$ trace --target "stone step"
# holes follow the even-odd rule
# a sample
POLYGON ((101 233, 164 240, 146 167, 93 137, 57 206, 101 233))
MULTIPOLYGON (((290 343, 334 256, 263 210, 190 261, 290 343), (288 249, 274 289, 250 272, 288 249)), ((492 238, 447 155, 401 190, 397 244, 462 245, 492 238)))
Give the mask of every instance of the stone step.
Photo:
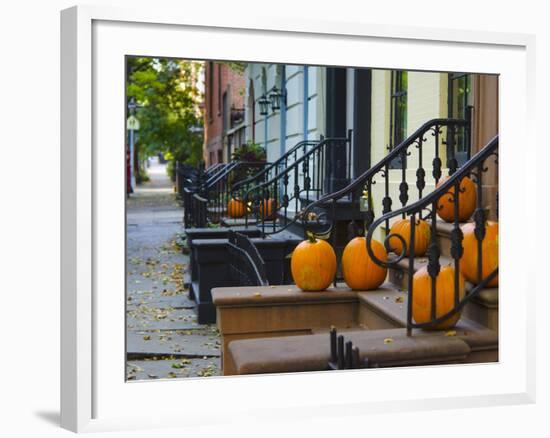
MULTIPOLYGON (((479 292, 477 297, 473 298, 464 308, 464 314, 468 316, 475 321, 493 330, 498 330, 498 288, 487 288, 479 292)), ((408 267, 409 259, 405 258, 398 263, 397 268, 391 268, 388 272, 388 282, 398 289, 405 291, 408 289, 408 267)), ((427 265, 428 261, 428 257, 418 257, 414 259, 414 272, 427 265)), ((453 265, 454 261, 448 257, 442 256, 440 260, 441 267, 449 264, 453 265)), ((473 287, 472 283, 466 282, 466 291, 470 291, 473 287)))
MULTIPOLYGON (((400 261, 395 268, 390 268, 388 274, 388 281, 397 287, 406 290, 408 287, 409 275, 408 277, 409 258, 406 257, 400 261)), ((414 272, 428 265, 428 258, 425 256, 414 258, 414 272)), ((443 256, 440 259, 440 265, 443 266, 454 263, 453 259, 443 256)))
MULTIPOLYGON (((387 367, 442 364, 449 363, 473 363, 498 361, 498 335, 493 331, 464 320, 457 325, 452 336, 448 336, 448 332, 438 331, 413 330, 412 336, 407 336, 403 328, 389 328, 378 330, 367 330, 345 331, 344 336, 346 341, 350 339, 359 350, 361 362, 367 359, 375 367, 387 367)), ((327 370, 330 357, 330 338, 328 333, 240 340, 236 340, 230 343, 223 369, 224 375, 239 374, 254 374, 327 370)))
POLYGON ((240 218, 235 218, 227 216, 223 216, 221 219, 221 225, 225 227, 253 227, 257 223, 256 219, 251 217, 247 218, 242 217, 240 218))
MULTIPOLYGON (((441 255, 446 257, 451 258, 451 233, 454 227, 454 223, 448 223, 441 220, 437 220, 436 226, 437 230, 437 239, 441 253, 441 255)), ((460 227, 465 224, 468 222, 463 222, 465 223, 460 223, 460 227)), ((430 223, 430 221, 427 222, 430 223)))
MULTIPOLYGON (((406 327, 408 294, 405 288, 401 288, 391 283, 385 283, 380 289, 358 293, 358 298, 361 304, 359 308, 359 324, 370 329, 380 329, 396 327, 406 327)), ((465 305, 459 324, 475 325, 498 332, 498 288, 483 289, 479 295, 465 305)))

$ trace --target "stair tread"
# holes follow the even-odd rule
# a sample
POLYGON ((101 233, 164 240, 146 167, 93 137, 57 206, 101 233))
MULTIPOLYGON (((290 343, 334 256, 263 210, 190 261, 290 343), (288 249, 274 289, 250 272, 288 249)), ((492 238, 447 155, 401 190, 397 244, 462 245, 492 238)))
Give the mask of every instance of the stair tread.
MULTIPOLYGON (((440 219, 437 219, 436 226, 436 230, 437 228, 438 235, 443 236, 450 237, 452 231, 454 227, 454 223, 449 223, 444 221, 440 219)), ((468 223, 473 222, 469 220, 469 221, 459 223, 459 226, 462 226, 468 223)), ((429 219, 427 221, 431 226, 431 220, 429 219)))
MULTIPOLYGON (((435 331, 413 330, 413 336, 408 336, 402 328, 374 330, 350 330, 342 331, 346 341, 352 341, 354 346, 358 347, 361 360, 367 359, 378 366, 399 366, 444 363, 464 360, 472 351, 493 350, 498 347, 498 340, 494 331, 472 326, 469 331, 457 330, 456 336, 445 336, 445 332, 435 331)), ((330 346, 328 333, 238 340, 231 341, 228 348, 238 374, 274 373, 325 370, 330 359, 330 346)))
MULTIPOLYGON (((482 304, 488 307, 498 307, 498 287, 491 288, 483 288, 473 300, 482 304)), ((428 262, 427 256, 414 257, 414 272, 416 272, 423 267, 427 266, 428 262)), ((391 268, 403 271, 408 270, 409 259, 406 257, 397 263, 398 268, 391 268)), ((440 256, 440 265, 443 266, 449 265, 454 266, 454 261, 451 257, 440 256)), ((472 289, 474 285, 466 280, 466 292, 472 289)))
POLYGON ((246 218, 242 217, 244 218, 234 218, 227 216, 223 216, 221 219, 221 223, 225 226, 230 227, 234 227, 238 226, 242 227, 255 225, 257 222, 257 220, 253 218, 244 219, 246 218))
MULTIPOLYGON (((391 284, 386 283, 380 289, 358 293, 358 298, 360 302, 368 306, 374 311, 398 326, 402 327, 406 327, 407 319, 407 311, 408 293, 398 288, 391 284)), ((480 348, 488 343, 498 342, 498 336, 495 331, 491 330, 476 322, 462 316, 458 323, 453 329, 459 337, 463 338, 472 348, 480 348)))
MULTIPOLYGON (((426 256, 414 257, 414 271, 417 271, 428 264, 428 257, 426 256)), ((451 257, 440 256, 439 262, 442 267, 455 262, 451 257)), ((400 269, 408 269, 409 259, 410 258, 406 257, 401 260, 397 264, 400 269)))

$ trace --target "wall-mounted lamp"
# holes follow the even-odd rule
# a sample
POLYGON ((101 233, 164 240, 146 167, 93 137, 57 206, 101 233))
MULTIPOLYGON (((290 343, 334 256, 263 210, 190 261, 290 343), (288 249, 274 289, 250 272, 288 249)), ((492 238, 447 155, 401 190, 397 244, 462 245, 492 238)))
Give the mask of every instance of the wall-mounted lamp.
POLYGON ((269 98, 271 103, 271 107, 272 111, 280 110, 280 109, 284 102, 285 95, 283 91, 284 90, 279 90, 275 85, 271 90, 269 94, 269 98))
POLYGON ((267 98, 265 94, 263 95, 262 95, 258 101, 259 106, 260 110, 260 115, 264 116, 268 114, 268 105, 270 104, 270 100, 267 98))

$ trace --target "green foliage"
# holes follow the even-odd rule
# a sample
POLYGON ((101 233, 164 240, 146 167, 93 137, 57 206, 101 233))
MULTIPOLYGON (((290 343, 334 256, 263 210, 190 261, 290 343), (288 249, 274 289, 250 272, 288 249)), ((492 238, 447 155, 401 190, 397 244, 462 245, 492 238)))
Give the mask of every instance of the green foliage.
POLYGON ((239 74, 243 74, 247 66, 247 63, 243 62, 227 62, 224 64, 228 65, 229 68, 235 72, 239 74))
POLYGON ((242 145, 234 150, 232 154, 232 159, 235 160, 250 162, 264 162, 266 159, 266 151, 260 144, 249 141, 247 143, 242 145))
POLYGON ((202 96, 197 86, 199 79, 199 74, 202 64, 197 62, 168 59, 128 57, 127 62, 128 79, 127 84, 127 99, 134 97, 139 107, 136 111, 136 115, 140 122, 140 128, 137 139, 141 159, 150 156, 156 155, 160 152, 174 160, 188 163, 194 165, 201 161, 203 140, 202 135, 190 131, 190 127, 202 127, 203 119, 198 103, 202 100, 202 96))
POLYGON ((173 159, 169 158, 167 158, 168 161, 166 166, 166 170, 167 174, 171 180, 171 181, 175 182, 176 177, 175 170, 176 169, 175 162, 173 159))
POLYGON ((248 141, 248 142, 235 149, 232 154, 232 160, 246 162, 251 164, 250 166, 240 167, 234 170, 230 176, 230 183, 234 184, 239 181, 243 180, 255 174, 263 167, 258 164, 266 162, 266 150, 259 144, 248 141))

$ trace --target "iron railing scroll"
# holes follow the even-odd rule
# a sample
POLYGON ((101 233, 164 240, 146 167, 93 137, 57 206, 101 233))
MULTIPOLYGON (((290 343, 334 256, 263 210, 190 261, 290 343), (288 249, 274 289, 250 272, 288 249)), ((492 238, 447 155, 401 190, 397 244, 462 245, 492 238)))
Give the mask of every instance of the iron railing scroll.
MULTIPOLYGON (((458 164, 453 152, 447 152, 448 139, 459 134, 470 138, 470 120, 437 118, 426 122, 407 138, 394 148, 380 161, 355 178, 350 184, 311 203, 301 213, 301 222, 305 237, 308 232, 326 236, 334 245, 337 205, 344 202, 350 204, 350 234, 357 236, 364 235, 375 219, 377 210, 383 215, 387 215, 394 210, 394 204, 399 203, 401 208, 407 206, 412 198, 421 199, 426 191, 427 179, 427 171, 430 171, 436 185, 443 176, 443 159, 446 155, 446 166, 451 174, 457 171, 458 164), (403 167, 399 169, 392 169, 392 164, 400 156, 403 167), (391 188, 397 181, 399 195, 392 197, 391 188), (375 197, 373 193, 376 187, 379 187, 378 200, 379 204, 375 206, 375 197), (431 163, 427 163, 428 147, 432 150, 431 163), (415 176, 414 185, 410 184, 410 175, 413 171, 415 176)), ((389 230, 390 220, 384 220, 385 228, 389 230)))
POLYGON ((368 253, 375 263, 381 266, 402 270, 400 262, 408 256, 407 271, 408 276, 407 334, 411 334, 413 328, 433 328, 457 314, 465 305, 491 282, 498 274, 498 267, 489 273, 483 274, 483 241, 486 231, 487 212, 485 208, 487 201, 483 188, 483 177, 491 165, 491 160, 498 166, 498 149, 499 139, 498 134, 486 144, 482 149, 459 168, 449 168, 449 177, 445 180, 432 192, 422 197, 417 201, 394 211, 389 211, 370 223, 366 237, 366 244, 368 253), (406 242, 399 235, 387 234, 384 240, 384 244, 389 253, 391 239, 401 239, 401 253, 393 256, 386 261, 379 260, 372 250, 372 241, 378 228, 399 217, 408 219, 411 225, 409 248, 415 248, 415 225, 418 219, 430 220, 431 234, 427 252, 427 271, 431 279, 431 313, 429 321, 417 322, 413 320, 413 305, 414 291, 413 287, 414 261, 414 250, 408 251, 406 242), (454 304, 452 309, 443 314, 437 311, 436 288, 436 279, 442 268, 442 262, 437 230, 437 214, 442 205, 440 200, 445 197, 454 205, 454 219, 450 233, 451 243, 450 253, 452 260, 451 265, 454 269, 454 304), (460 195, 454 195, 464 192, 463 180, 469 177, 476 187, 476 204, 472 217, 475 228, 474 234, 477 241, 477 280, 471 288, 463 293, 460 264, 464 251, 462 225, 459 221, 460 195))

